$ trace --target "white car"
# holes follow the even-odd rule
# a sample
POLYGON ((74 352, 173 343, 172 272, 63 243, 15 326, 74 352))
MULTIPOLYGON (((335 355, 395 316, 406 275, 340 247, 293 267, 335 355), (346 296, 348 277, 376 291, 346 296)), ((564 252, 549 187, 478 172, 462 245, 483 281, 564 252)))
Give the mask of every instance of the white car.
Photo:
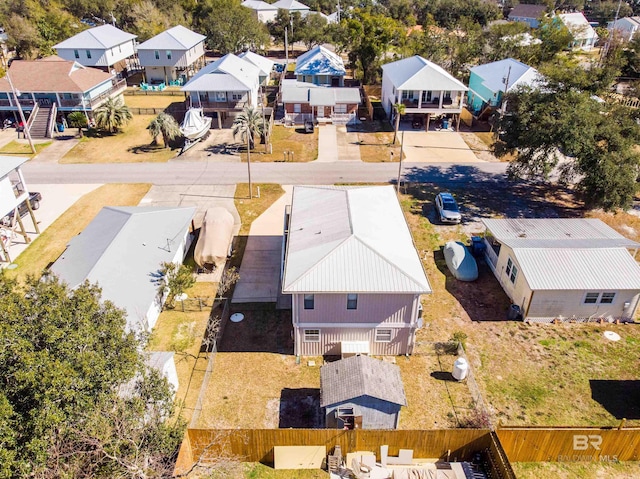
POLYGON ((436 211, 437 211, 440 222, 445 223, 451 223, 456 224, 461 222, 461 215, 456 201, 451 193, 445 192, 437 194, 435 201, 436 211))

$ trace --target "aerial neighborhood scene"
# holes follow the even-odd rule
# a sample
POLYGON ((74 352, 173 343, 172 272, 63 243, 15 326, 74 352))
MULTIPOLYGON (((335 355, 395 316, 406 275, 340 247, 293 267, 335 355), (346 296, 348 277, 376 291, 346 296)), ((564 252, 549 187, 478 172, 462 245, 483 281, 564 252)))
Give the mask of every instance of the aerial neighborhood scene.
POLYGON ((571 478, 626 479, 640 478, 640 224, 640 3, 634 1, 450 0, 178 0, 3 0, 0 9, 0 478, 493 479, 571 478))

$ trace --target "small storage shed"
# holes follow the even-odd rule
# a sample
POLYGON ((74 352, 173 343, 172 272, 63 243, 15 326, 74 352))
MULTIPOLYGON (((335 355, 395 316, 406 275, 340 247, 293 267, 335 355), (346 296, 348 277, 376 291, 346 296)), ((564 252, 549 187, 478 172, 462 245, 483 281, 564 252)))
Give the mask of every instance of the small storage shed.
POLYGON ((324 410, 325 420, 325 427, 341 429, 397 429, 401 407, 407 404, 399 366, 367 356, 353 356, 348 358, 326 364, 321 367, 321 406, 324 410))

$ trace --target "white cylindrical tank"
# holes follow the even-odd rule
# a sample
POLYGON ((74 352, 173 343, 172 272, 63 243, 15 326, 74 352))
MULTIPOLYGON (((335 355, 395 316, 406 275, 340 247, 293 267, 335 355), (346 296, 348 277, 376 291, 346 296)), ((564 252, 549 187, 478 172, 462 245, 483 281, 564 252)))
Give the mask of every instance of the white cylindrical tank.
POLYGON ((460 357, 455 361, 452 374, 455 379, 459 381, 463 380, 467 377, 469 368, 468 361, 464 358, 460 357))

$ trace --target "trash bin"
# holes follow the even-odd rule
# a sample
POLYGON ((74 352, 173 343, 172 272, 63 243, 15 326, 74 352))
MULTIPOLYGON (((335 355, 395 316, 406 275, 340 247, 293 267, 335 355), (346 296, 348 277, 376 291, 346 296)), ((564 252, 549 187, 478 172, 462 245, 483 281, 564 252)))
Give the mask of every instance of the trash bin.
POLYGON ((449 119, 446 118, 442 120, 442 128, 444 129, 448 129, 449 127, 449 119))
POLYGON ((452 370, 452 375, 456 380, 461 381, 467 377, 468 373, 469 366, 467 360, 461 357, 454 362, 453 372, 452 370))
POLYGON ((62 123, 57 123, 56 125, 58 133, 59 132, 64 132, 65 130, 64 124, 62 123))
POLYGON ((472 254, 476 257, 482 257, 486 249, 486 245, 482 237, 476 236, 471 236, 471 248, 472 254))
POLYGON ((507 315, 507 319, 510 320, 516 320, 521 318, 521 307, 515 304, 511 304, 508 311, 507 315))

